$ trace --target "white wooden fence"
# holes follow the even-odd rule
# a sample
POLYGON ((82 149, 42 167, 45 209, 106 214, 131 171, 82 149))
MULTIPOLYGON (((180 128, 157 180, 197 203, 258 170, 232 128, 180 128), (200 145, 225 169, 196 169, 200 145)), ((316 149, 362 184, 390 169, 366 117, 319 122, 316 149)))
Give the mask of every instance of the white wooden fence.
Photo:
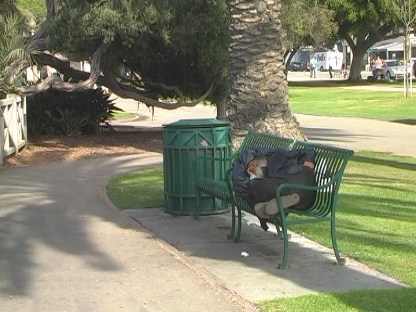
POLYGON ((9 96, 8 98, 0 101, 0 165, 3 165, 3 159, 13 153, 17 155, 20 149, 27 145, 27 131, 26 108, 26 98, 22 98, 17 96, 9 96))

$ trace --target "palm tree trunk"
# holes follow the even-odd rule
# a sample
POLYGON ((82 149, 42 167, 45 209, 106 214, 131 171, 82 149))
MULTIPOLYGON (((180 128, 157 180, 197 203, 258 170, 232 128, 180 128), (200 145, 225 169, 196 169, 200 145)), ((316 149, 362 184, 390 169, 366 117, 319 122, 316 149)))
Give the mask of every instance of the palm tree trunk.
POLYGON ((284 60, 283 55, 284 51, 281 44, 281 26, 279 15, 281 8, 281 1, 271 0, 256 1, 250 0, 230 0, 230 74, 230 93, 227 102, 228 118, 232 124, 235 136, 238 142, 238 137, 246 134, 250 128, 260 132, 267 132, 298 139, 304 138, 299 129, 299 124, 291 111, 289 106, 287 78, 284 71, 284 60))

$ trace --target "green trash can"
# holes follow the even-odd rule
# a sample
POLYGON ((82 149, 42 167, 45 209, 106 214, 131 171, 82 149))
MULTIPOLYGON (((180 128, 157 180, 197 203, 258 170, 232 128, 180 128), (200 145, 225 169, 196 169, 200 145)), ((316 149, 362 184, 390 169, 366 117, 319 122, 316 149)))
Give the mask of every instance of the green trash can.
MULTIPOLYGON (((231 154, 231 127, 229 122, 210 118, 208 119, 183 119, 167 125, 163 125, 163 157, 165 206, 166 212, 177 215, 194 215, 196 210, 197 198, 197 192, 195 188, 195 181, 193 167, 193 158, 198 155, 221 157, 229 157, 231 154)), ((222 201, 210 196, 203 194, 200 204, 200 215, 206 215, 224 213, 229 211, 229 207, 222 201)), ((211 170, 220 170, 224 171, 224 168, 214 168, 211 170)))

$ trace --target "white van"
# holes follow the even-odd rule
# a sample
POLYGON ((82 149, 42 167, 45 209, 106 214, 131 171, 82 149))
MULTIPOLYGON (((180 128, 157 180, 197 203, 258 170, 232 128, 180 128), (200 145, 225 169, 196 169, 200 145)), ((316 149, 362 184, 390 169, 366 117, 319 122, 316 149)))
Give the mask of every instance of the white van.
POLYGON ((314 57, 316 58, 317 62, 317 67, 316 65, 317 70, 321 71, 325 71, 329 70, 329 67, 332 66, 332 70, 341 70, 343 61, 343 54, 342 52, 330 51, 327 51, 323 52, 315 52, 313 56, 314 57))

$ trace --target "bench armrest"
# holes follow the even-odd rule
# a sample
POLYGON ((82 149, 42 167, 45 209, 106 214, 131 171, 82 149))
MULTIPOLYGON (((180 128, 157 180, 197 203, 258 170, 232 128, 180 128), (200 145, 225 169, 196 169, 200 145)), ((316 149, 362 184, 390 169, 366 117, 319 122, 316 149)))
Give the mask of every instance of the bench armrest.
POLYGON ((227 186, 231 194, 233 194, 233 188, 232 175, 233 167, 230 167, 226 172, 225 177, 225 181, 227 184, 227 186))
POLYGON ((282 195, 282 191, 286 189, 299 190, 309 190, 317 192, 317 197, 315 200, 308 209, 299 211, 302 214, 307 214, 319 216, 325 216, 330 213, 333 208, 334 200, 336 198, 341 180, 339 176, 336 176, 321 185, 317 186, 312 186, 300 184, 292 183, 286 183, 282 184, 277 188, 276 193, 276 197, 278 204, 280 215, 284 215, 285 211, 281 199, 282 195))
POLYGON ((287 188, 294 189, 313 190, 317 191, 322 190, 329 188, 335 184, 337 179, 331 179, 330 181, 322 185, 318 186, 311 186, 302 184, 290 183, 286 183, 279 185, 279 186, 276 191, 276 196, 282 196, 281 193, 284 189, 289 189, 287 188))

